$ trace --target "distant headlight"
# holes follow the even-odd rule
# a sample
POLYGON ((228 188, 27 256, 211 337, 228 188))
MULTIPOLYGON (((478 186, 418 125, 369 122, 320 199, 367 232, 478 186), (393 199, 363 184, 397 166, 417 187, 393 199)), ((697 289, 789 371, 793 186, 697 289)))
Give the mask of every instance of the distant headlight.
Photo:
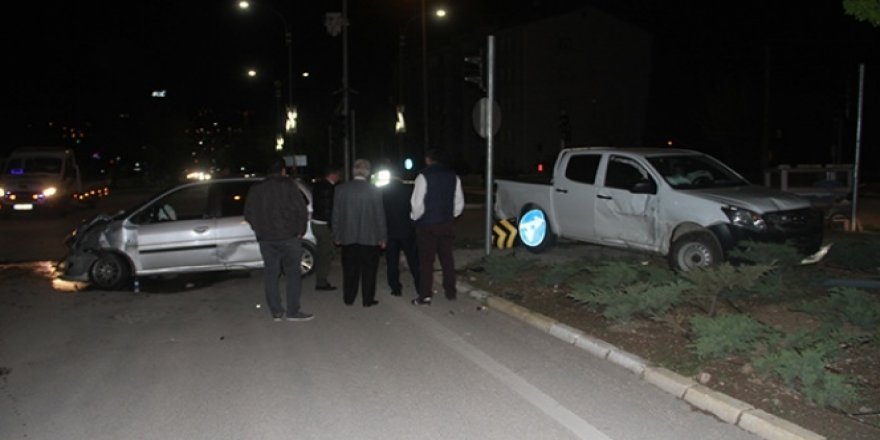
POLYGON ((56 194, 58 190, 54 187, 47 187, 49 188, 44 189, 42 193, 44 197, 50 197, 56 194))
POLYGON ((211 175, 210 173, 198 171, 199 172, 192 172, 187 174, 186 178, 190 180, 210 180, 212 176, 211 175))
POLYGON ((389 170, 379 170, 373 177, 373 182, 375 186, 380 187, 390 184, 391 174, 389 170))
POLYGON ((734 206, 722 207, 722 211, 726 214, 733 225, 742 227, 753 230, 760 231, 766 229, 766 223, 760 215, 752 211, 734 206))
POLYGON ((0 187, 0 196, 5 196, 6 192, 4 188, 0 187))

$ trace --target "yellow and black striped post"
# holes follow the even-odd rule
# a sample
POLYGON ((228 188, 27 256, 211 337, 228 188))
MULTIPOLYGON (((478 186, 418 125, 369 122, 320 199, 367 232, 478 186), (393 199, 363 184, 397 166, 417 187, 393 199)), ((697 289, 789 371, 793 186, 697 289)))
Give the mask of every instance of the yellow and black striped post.
POLYGON ((493 241, 495 242, 498 249, 513 248, 517 234, 517 229, 511 219, 503 219, 493 224, 493 241))

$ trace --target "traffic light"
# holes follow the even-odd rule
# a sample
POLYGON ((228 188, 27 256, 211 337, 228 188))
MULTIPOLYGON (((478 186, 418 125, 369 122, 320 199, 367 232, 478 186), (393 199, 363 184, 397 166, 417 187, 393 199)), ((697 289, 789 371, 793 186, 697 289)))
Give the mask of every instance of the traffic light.
POLYGON ((481 90, 486 91, 484 76, 485 78, 483 63, 484 58, 481 50, 479 55, 465 57, 464 60, 467 64, 465 67, 465 81, 475 83, 481 90))

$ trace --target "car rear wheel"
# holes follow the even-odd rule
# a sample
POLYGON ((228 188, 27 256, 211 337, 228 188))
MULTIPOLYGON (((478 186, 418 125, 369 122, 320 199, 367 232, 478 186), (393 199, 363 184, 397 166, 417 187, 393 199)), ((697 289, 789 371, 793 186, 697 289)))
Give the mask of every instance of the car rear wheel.
POLYGON ((711 266, 719 263, 723 258, 721 249, 715 237, 708 232, 697 231, 684 234, 673 242, 669 257, 672 268, 677 271, 683 272, 697 268, 702 268, 711 266))
POLYGON ((111 290, 117 290, 122 288, 131 276, 131 269, 125 260, 120 256, 113 253, 103 253, 93 264, 89 272, 90 279, 93 284, 102 289, 111 290))
POLYGON ((304 241, 302 245, 303 252, 301 258, 301 272, 303 278, 313 273, 314 271, 317 259, 317 252, 315 247, 313 244, 304 241))

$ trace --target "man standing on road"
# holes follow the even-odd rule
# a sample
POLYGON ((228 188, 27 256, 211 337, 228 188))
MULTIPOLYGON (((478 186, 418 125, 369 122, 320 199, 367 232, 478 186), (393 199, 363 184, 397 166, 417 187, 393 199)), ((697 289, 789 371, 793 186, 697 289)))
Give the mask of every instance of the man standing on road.
POLYGON ((315 271, 316 277, 316 290, 331 291, 337 289, 328 280, 329 269, 335 257, 335 246, 333 242, 331 221, 335 186, 340 179, 341 171, 338 167, 330 167, 326 168, 324 178, 314 184, 313 191, 313 210, 311 222, 313 232, 317 241, 318 255, 315 271))
POLYGON ((313 315, 300 311, 301 281, 301 262, 302 248, 301 239, 307 230, 308 212, 304 199, 296 183, 288 176, 283 159, 279 159, 269 167, 266 178, 261 182, 253 184, 249 190, 245 203, 244 217, 254 231, 259 245, 264 264, 265 288, 266 301, 274 320, 303 321, 311 320, 313 315), (280 300, 279 281, 282 269, 286 278, 286 311, 280 300))
POLYGON ((426 166, 416 178, 411 201, 412 217, 416 222, 416 230, 420 272, 419 279, 418 297, 411 302, 416 305, 430 305, 433 294, 433 273, 435 254, 439 259, 443 274, 443 286, 446 299, 455 300, 457 295, 453 252, 454 230, 454 219, 462 213, 464 206, 464 199, 460 180, 453 171, 444 165, 441 153, 437 150, 429 150, 425 155, 426 166))
POLYGON ((415 225, 410 215, 411 205, 412 186, 404 183, 397 175, 392 174, 387 185, 381 189, 387 225, 388 238, 386 246, 387 280, 392 296, 402 296, 399 265, 400 253, 404 252, 409 270, 413 277, 415 289, 419 287, 419 263, 416 242, 415 225))
POLYGON ((336 243, 342 246, 343 291, 343 298, 346 305, 352 305, 357 295, 359 285, 361 286, 363 307, 370 307, 379 303, 375 300, 376 280, 380 250, 385 247, 387 234, 386 229, 386 222, 380 190, 368 181, 371 169, 370 161, 363 159, 358 159, 354 162, 352 171, 353 179, 339 186, 335 191, 332 215, 333 235, 336 243))

